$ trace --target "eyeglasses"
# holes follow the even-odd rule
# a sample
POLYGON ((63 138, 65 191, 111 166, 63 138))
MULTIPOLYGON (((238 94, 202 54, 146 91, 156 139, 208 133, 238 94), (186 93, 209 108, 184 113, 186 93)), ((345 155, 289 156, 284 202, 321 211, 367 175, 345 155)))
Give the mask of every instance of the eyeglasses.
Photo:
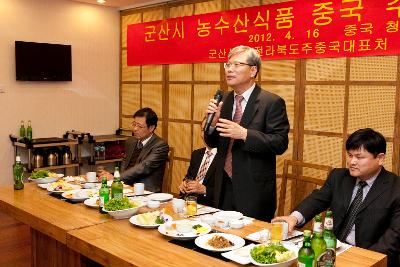
POLYGON ((147 125, 145 126, 138 123, 134 121, 132 123, 133 128, 134 127, 138 127, 139 129, 143 129, 147 127, 147 125))
POLYGON ((247 64, 249 63, 239 62, 227 62, 225 63, 224 64, 224 68, 226 69, 230 69, 228 68, 233 67, 235 69, 241 66, 242 66, 246 65, 251 67, 255 65, 247 64))

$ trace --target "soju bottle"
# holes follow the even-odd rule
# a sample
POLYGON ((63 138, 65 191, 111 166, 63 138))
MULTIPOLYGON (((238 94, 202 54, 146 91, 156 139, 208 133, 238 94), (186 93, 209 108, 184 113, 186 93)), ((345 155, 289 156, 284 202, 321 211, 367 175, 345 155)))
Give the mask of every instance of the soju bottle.
POLYGON ((21 139, 25 138, 26 136, 26 130, 24 125, 24 121, 22 119, 19 131, 19 135, 21 139))
POLYGON ((314 219, 313 234, 313 236, 311 242, 311 246, 313 250, 315 255, 314 262, 314 266, 318 266, 318 261, 322 253, 323 254, 326 250, 326 244, 322 234, 323 234, 322 223, 321 215, 316 215, 314 219))
POLYGON ((16 156, 16 161, 14 165, 13 166, 14 187, 15 190, 20 190, 24 188, 23 179, 23 175, 24 169, 23 171, 23 166, 21 163, 20 156, 16 156))
POLYGON ((109 201, 109 195, 110 191, 107 185, 107 179, 108 178, 104 177, 102 179, 102 184, 100 189, 99 190, 99 212, 102 213, 106 213, 103 209, 104 205, 109 201))
POLYGON ((115 167, 114 175, 114 179, 111 186, 111 198, 123 199, 123 185, 120 179, 119 167, 115 167))
POLYGON ((29 119, 28 124, 26 131, 26 136, 28 140, 32 140, 32 135, 33 137, 32 130, 31 122, 29 119))
POLYGON ((327 247, 326 251, 321 258, 323 259, 324 265, 320 266, 331 267, 335 266, 336 250, 336 246, 337 240, 335 235, 333 232, 333 221, 332 210, 331 212, 330 210, 326 212, 326 218, 325 216, 324 226, 323 237, 326 243, 326 247, 327 247))
POLYGON ((311 246, 311 231, 309 230, 304 230, 304 234, 303 245, 300 249, 298 253, 298 267, 313 267, 314 263, 314 257, 315 255, 313 250, 311 246))

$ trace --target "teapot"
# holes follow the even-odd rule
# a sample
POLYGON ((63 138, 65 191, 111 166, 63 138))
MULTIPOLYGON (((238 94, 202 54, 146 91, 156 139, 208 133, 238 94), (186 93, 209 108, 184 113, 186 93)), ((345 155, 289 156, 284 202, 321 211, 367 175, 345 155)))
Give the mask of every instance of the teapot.
POLYGON ((47 158, 47 165, 50 166, 56 166, 58 163, 57 157, 58 159, 57 153, 56 153, 53 151, 52 151, 48 153, 47 158))
POLYGON ((33 159, 33 168, 39 168, 43 167, 43 156, 39 154, 34 154, 33 159))
POLYGON ((63 165, 67 165, 72 163, 72 154, 69 147, 66 147, 62 153, 62 163, 63 165))

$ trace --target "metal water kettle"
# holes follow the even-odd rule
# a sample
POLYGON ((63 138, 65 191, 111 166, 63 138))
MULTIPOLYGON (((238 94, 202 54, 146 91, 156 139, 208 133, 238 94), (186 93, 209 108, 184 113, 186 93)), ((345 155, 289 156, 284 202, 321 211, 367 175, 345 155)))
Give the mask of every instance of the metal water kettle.
POLYGON ((39 154, 35 154, 33 157, 33 168, 39 168, 43 167, 43 156, 39 154))
POLYGON ((72 154, 69 148, 67 148, 63 151, 62 158, 62 163, 63 165, 67 165, 72 163, 72 154))
POLYGON ((57 153, 53 152, 49 152, 47 156, 47 165, 50 166, 56 166, 58 163, 57 157, 57 153))

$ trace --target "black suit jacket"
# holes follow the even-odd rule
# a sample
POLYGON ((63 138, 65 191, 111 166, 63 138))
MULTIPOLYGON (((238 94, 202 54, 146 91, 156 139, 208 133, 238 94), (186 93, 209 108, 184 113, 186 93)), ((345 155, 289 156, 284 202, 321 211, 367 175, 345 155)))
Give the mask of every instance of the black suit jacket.
MULTIPOLYGON (((355 234, 356 246, 380 252, 388 255, 388 266, 400 266, 399 262, 400 240, 400 180, 396 175, 382 168, 382 169, 369 191, 362 204, 355 221, 355 234)), ((343 226, 345 215, 350 203, 354 187, 356 183, 356 178, 351 176, 348 169, 334 169, 328 177, 325 185, 318 190, 316 190, 301 203, 295 210, 299 211, 304 217, 306 222, 312 219, 316 215, 329 208, 332 210, 334 221, 334 231, 336 235, 343 226)))
POLYGON ((145 184, 145 189, 154 192, 161 192, 164 172, 165 170, 165 165, 168 158, 169 147, 165 141, 156 135, 154 133, 149 141, 144 145, 133 167, 128 168, 134 149, 136 148, 138 139, 131 137, 125 143, 125 148, 126 154, 121 166, 121 177, 124 182, 131 185, 140 182, 145 184))
MULTIPOLYGON (((262 90, 257 84, 250 97, 243 114, 240 125, 248 130, 247 138, 245 142, 242 140, 235 140, 232 147, 232 182, 234 199, 233 202, 237 210, 248 216, 262 220, 269 221, 273 218, 276 207, 276 156, 285 152, 288 146, 288 140, 289 124, 286 112, 286 108, 284 100, 280 97, 272 93, 262 90)), ((217 165, 215 187, 215 195, 216 205, 218 206, 223 183, 223 174, 224 164, 230 140, 230 138, 220 137, 218 131, 214 130, 211 134, 205 134, 205 140, 210 147, 217 147, 218 151, 215 160, 217 165)), ((224 102, 221 111, 221 118, 232 120, 232 114, 234 99, 233 91, 225 95, 224 102)))
MULTIPOLYGON (((202 184, 206 187, 206 195, 200 194, 197 195, 198 199, 198 203, 209 206, 215 206, 214 199, 214 195, 215 169, 216 171, 215 164, 215 160, 213 160, 210 165, 207 171, 202 184)), ((197 175, 204 155, 206 150, 206 147, 200 149, 194 150, 191 155, 190 165, 189 165, 186 176, 195 179, 197 175)))

